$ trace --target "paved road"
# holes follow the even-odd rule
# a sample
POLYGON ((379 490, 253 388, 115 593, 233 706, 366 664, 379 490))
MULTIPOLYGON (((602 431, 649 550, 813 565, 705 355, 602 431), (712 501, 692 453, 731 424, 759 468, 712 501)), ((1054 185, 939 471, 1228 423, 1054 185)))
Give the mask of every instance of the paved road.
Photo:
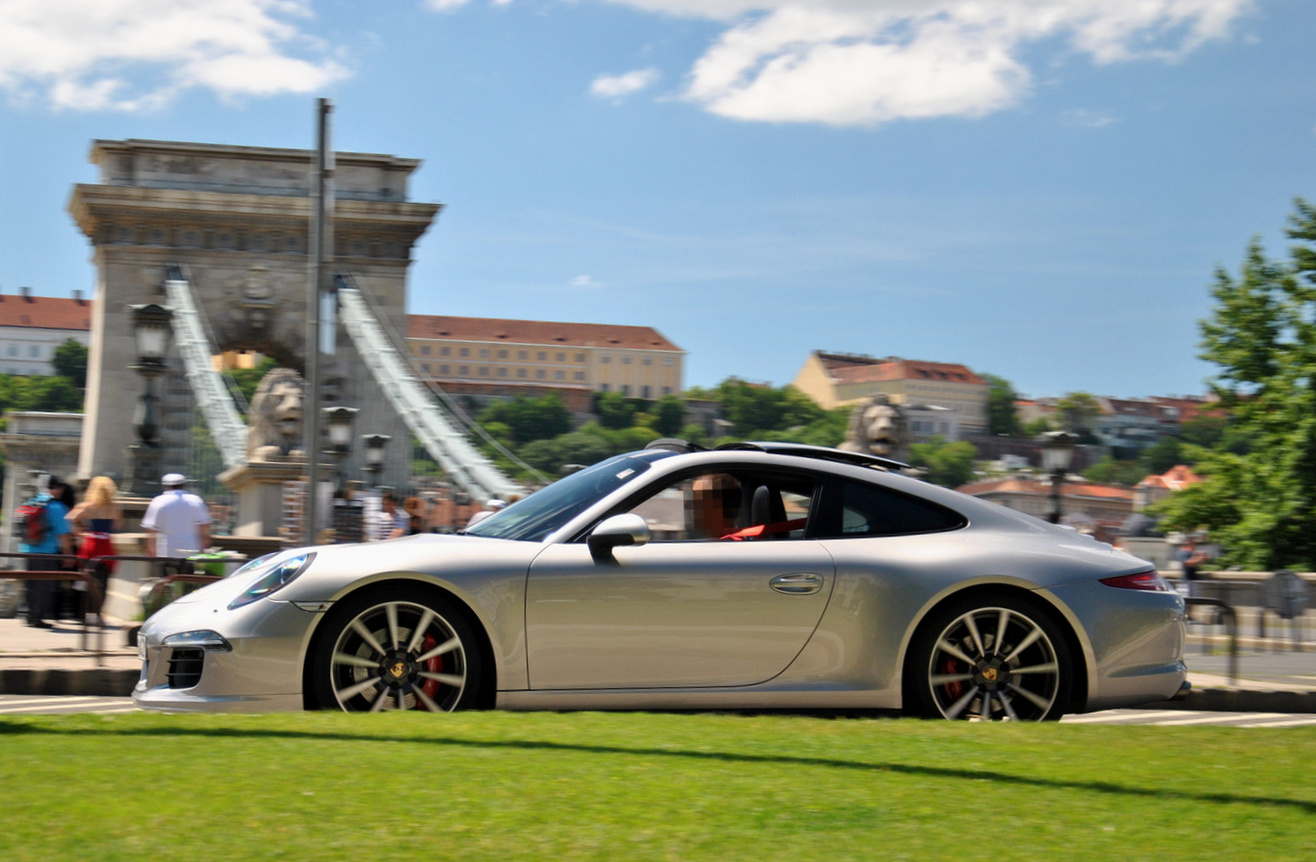
MULTIPOLYGON (((1116 725, 1147 724, 1159 726, 1219 726, 1253 728, 1278 728, 1316 726, 1316 714, 1243 713, 1172 710, 1127 709, 1106 711, 1063 718, 1062 723, 1116 725)), ((103 714, 136 712, 130 698, 77 696, 28 696, 0 695, 0 715, 94 713, 103 714)))

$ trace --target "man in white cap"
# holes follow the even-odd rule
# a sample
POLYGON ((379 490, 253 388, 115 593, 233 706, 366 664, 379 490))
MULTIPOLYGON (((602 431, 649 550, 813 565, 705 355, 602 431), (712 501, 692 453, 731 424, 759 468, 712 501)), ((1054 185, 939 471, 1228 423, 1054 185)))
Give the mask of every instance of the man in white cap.
POLYGON ((186 478, 180 473, 168 473, 161 478, 163 492, 151 500, 140 526, 151 534, 154 540, 154 555, 158 557, 185 557, 205 550, 210 544, 209 526, 211 521, 207 506, 199 496, 185 491, 186 478))
POLYGON ((468 527, 474 525, 487 518, 506 507, 506 502, 498 498, 492 498, 487 501, 483 510, 474 514, 467 524, 468 527))

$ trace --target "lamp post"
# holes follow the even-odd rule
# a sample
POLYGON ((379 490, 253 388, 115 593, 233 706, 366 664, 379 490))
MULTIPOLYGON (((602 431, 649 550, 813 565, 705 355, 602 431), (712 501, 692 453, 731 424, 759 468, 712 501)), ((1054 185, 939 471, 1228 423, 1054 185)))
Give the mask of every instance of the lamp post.
POLYGON ((167 370, 166 359, 172 339, 172 309, 152 303, 128 306, 137 355, 136 364, 130 367, 144 378, 144 389, 135 411, 133 425, 138 437, 138 442, 129 446, 129 492, 143 496, 156 489, 161 472, 161 452, 157 414, 157 398, 154 392, 154 380, 167 370))
POLYGON ((1062 514, 1061 490, 1065 477, 1071 468, 1077 436, 1067 431, 1051 431, 1041 434, 1040 441, 1042 445, 1041 458, 1043 471, 1049 474, 1051 479, 1051 495, 1052 509, 1049 521, 1054 524, 1060 523, 1062 514))
POLYGON ((386 448, 391 439, 391 435, 377 434, 361 435, 365 446, 364 456, 365 460, 363 470, 369 478, 369 482, 373 487, 377 474, 382 470, 385 460, 386 448))
POLYGON ((328 444, 324 452, 335 459, 335 495, 341 496, 343 489, 342 462, 350 452, 352 439, 352 426, 359 409, 343 406, 322 408, 328 437, 328 444))

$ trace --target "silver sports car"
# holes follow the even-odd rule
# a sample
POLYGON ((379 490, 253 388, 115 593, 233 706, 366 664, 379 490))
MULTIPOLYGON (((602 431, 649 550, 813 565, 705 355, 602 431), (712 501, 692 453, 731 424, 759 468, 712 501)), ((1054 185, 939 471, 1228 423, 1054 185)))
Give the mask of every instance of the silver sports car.
POLYGON ((173 602, 145 622, 138 637, 144 666, 133 696, 138 706, 157 710, 420 709, 868 708, 953 719, 1033 720, 1170 698, 1185 688, 1183 600, 1147 563, 1070 530, 900 474, 896 463, 872 456, 790 444, 743 444, 709 451, 661 440, 655 447, 601 461, 527 497, 458 535, 419 535, 385 542, 292 549, 253 561, 231 577, 173 602))

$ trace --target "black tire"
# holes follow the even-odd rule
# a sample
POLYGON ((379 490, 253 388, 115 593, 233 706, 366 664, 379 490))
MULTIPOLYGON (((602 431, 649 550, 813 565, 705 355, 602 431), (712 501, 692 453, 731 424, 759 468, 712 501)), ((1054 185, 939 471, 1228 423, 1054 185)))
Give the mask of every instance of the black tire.
POLYGON ((390 709, 415 709, 442 712, 475 707, 482 683, 482 658, 475 634, 463 611, 451 602, 423 588, 412 585, 399 585, 348 598, 334 607, 323 622, 308 662, 309 703, 313 708, 371 712, 390 709))
POLYGON ((1058 720, 1069 704, 1074 684, 1074 667, 1068 644, 1052 610, 1023 597, 980 595, 951 603, 933 613, 918 630, 906 669, 906 708, 921 717, 985 721, 1005 720, 1028 721, 1058 720))

